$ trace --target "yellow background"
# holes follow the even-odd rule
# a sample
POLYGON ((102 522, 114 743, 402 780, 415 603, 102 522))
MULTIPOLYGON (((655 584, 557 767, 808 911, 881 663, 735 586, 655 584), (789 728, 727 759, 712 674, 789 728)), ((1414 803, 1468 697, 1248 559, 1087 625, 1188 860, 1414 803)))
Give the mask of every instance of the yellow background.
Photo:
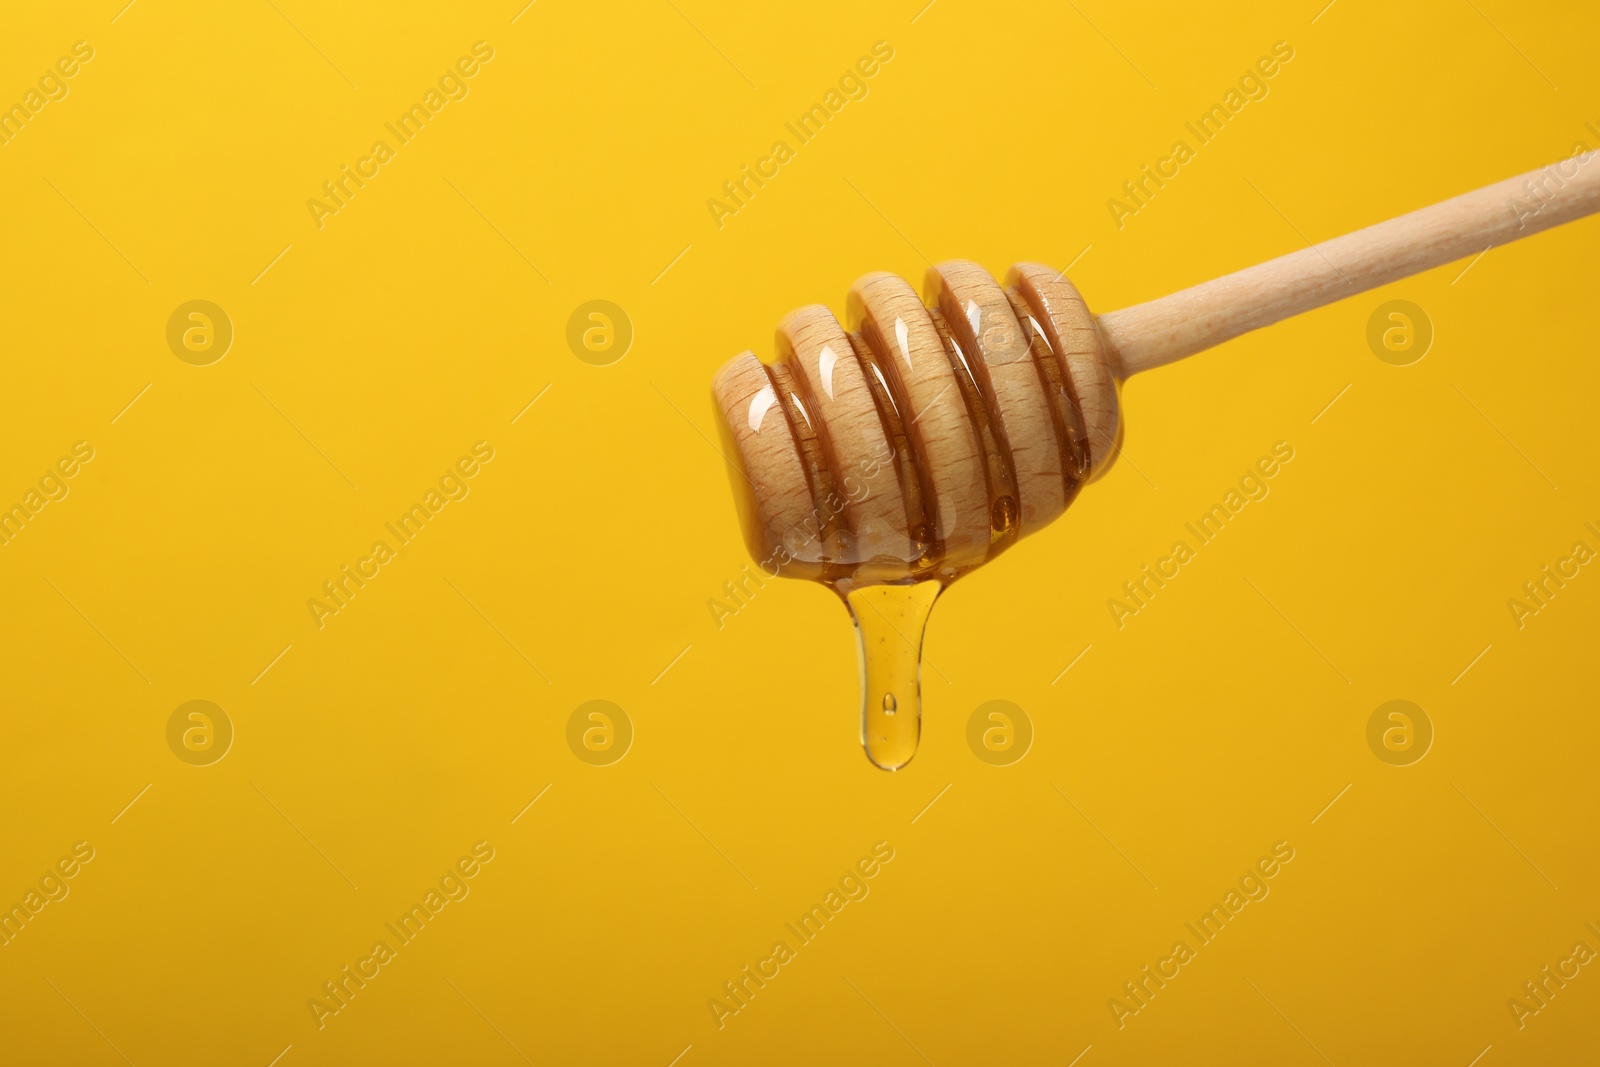
POLYGON ((96 457, 0 554, 5 679, 0 898, 17 901, 79 839, 97 855, 0 955, 6 1063, 618 1063, 1225 1063, 1575 1063, 1600 1035, 1600 976, 1589 966, 1520 1031, 1505 1003, 1600 921, 1594 702, 1600 579, 1589 566, 1519 632, 1505 602, 1600 522, 1593 402, 1596 222, 1582 222, 1303 316, 1127 386, 1125 458, 1059 522, 946 593, 928 629, 924 745, 904 773, 875 772, 856 741, 857 666, 846 612, 822 587, 773 581, 719 631, 706 604, 746 563, 707 397, 711 373, 803 302, 841 304, 853 277, 876 268, 920 278, 928 258, 1066 263, 1094 309, 1129 305, 1563 157, 1600 122, 1593 5, 1508 3, 1155 5, 921 4, 495 3, 365 5, 109 1, 10 7, 0 39, 0 99, 18 99, 80 38, 96 55, 0 154, 5 220, 0 503, 16 502, 79 439, 96 457), (1270 889, 1119 1032, 1106 1004, 1280 839, 1297 851, 1270 889), (305 605, 479 439, 497 454, 413 544, 319 632, 305 605), (1120 631, 1105 604, 1280 439, 1296 456, 1229 528, 1120 631), (1105 203, 1281 39, 1296 55, 1232 124, 1119 232, 1105 203), (880 839, 896 850, 870 887, 720 1031, 706 1004, 880 839), (307 1004, 480 839, 497 855, 428 929, 320 1031, 307 1004), (869 87, 719 231, 704 204, 881 39, 895 50, 869 87), (480 39, 495 58, 320 231, 305 204, 480 39), (1366 347, 1366 317, 1390 297, 1424 306, 1437 332, 1425 360, 1391 368, 1366 347), (989 767, 965 746, 967 716, 993 698, 1026 708, 1037 736, 1021 763, 989 767), (637 737, 621 763, 587 767, 565 744, 571 710, 598 697, 625 708, 637 737), (1437 738, 1417 765, 1385 766, 1364 740, 1372 709, 1400 697, 1425 708, 1437 738), (568 314, 595 297, 624 306, 637 334, 621 362, 594 368, 567 349, 568 314), (166 348, 167 316, 197 297, 224 307, 237 335, 220 363, 190 367, 166 348), (225 708, 237 735, 221 763, 188 767, 166 747, 167 717, 192 698, 225 708))

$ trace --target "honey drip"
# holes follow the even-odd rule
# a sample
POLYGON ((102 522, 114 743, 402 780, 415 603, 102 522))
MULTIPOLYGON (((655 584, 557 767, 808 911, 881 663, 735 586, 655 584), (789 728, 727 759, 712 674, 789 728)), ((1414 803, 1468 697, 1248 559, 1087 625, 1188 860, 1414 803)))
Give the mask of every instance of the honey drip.
POLYGON ((861 740, 869 760, 880 769, 892 771, 905 767, 917 750, 921 727, 920 673, 923 636, 931 609, 943 587, 938 581, 930 580, 910 585, 866 585, 843 594, 855 625, 861 671, 861 740))

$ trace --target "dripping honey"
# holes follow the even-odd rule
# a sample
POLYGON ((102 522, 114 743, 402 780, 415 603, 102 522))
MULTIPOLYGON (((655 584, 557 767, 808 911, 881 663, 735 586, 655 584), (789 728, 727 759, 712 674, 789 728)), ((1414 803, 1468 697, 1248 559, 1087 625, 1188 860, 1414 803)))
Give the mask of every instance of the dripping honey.
POLYGON ((1011 313, 992 323, 940 295, 937 276, 930 270, 926 314, 933 324, 956 387, 940 402, 961 404, 981 455, 972 489, 987 501, 987 542, 954 549, 946 545, 934 482, 917 445, 915 424, 922 414, 913 409, 891 364, 891 341, 852 296, 847 350, 829 354, 856 362, 868 387, 888 448, 876 476, 894 479, 904 500, 905 553, 864 555, 849 522, 852 479, 831 450, 803 376, 790 362, 795 356, 780 332, 778 362, 765 366, 767 418, 780 413, 792 433, 811 499, 812 513, 802 529, 786 532, 776 549, 754 518, 753 484, 734 479, 752 552, 769 573, 808 578, 829 586, 844 600, 856 627, 861 679, 860 739, 872 764, 890 771, 906 766, 916 751, 921 731, 920 665, 924 632, 933 606, 944 587, 1010 547, 1022 532, 1013 452, 993 403, 973 369, 973 361, 983 358, 985 329, 1022 330, 1061 451, 1062 499, 1068 505, 1089 474, 1090 454, 1082 416, 1068 376, 1027 301, 1012 287, 1005 290, 1011 313))

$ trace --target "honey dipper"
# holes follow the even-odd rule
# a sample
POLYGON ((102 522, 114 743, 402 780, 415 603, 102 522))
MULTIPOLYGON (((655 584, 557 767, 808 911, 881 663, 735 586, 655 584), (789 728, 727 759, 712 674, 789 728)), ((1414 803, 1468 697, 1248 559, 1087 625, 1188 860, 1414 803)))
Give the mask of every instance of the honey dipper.
POLYGON ((884 272, 862 276, 849 291, 847 332, 825 306, 801 307, 778 324, 776 363, 764 364, 748 351, 723 365, 712 386, 730 456, 742 470, 734 482, 748 547, 766 573, 821 580, 843 596, 856 622, 862 656, 862 741, 873 764, 893 771, 910 761, 920 736, 919 651, 928 613, 941 588, 1060 515, 1084 483, 1102 475, 1117 456, 1123 431, 1117 391, 1126 377, 1197 353, 1252 330, 1600 210, 1600 152, 1589 152, 1152 301, 1096 317, 1061 273, 1030 262, 1013 266, 1004 286, 970 261, 947 261, 927 270, 924 303, 904 279, 884 272))

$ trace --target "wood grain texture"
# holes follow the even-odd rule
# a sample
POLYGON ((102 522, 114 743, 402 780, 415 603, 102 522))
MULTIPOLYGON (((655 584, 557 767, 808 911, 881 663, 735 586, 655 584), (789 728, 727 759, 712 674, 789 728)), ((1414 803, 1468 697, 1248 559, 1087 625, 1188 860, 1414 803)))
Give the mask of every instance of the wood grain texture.
POLYGON ((1247 332, 1434 267, 1467 257, 1600 210, 1600 152, 1588 152, 1155 300, 1101 316, 1100 325, 1123 377, 1184 358, 1247 332))
POLYGON ((934 533, 944 546, 944 557, 961 565, 975 565, 987 557, 990 535, 987 481, 979 443, 943 342, 927 310, 908 283, 897 276, 882 272, 866 275, 853 285, 849 295, 849 318, 869 344, 892 379, 911 438, 932 490, 932 508, 937 524, 934 533))
POLYGON ((735 448, 745 485, 745 527, 747 544, 753 557, 763 563, 782 547, 802 562, 820 563, 821 545, 816 537, 805 543, 814 510, 813 495, 801 461, 798 444, 765 366, 748 351, 725 364, 713 379, 713 396, 723 416, 725 431, 735 448))
POLYGON ((988 405, 992 429, 1015 479, 1021 534, 1030 533, 1050 523, 1065 507, 1061 446, 1031 349, 1029 334, 1018 321, 1002 288, 983 268, 969 261, 949 261, 928 269, 925 286, 930 303, 936 303, 959 346, 968 369, 988 405))
POLYGON ((1085 429, 1090 456, 1090 478, 1100 476, 1111 466, 1121 445, 1121 421, 1116 379, 1096 320, 1074 287, 1060 272, 1038 263, 1018 263, 1008 273, 1008 282, 1016 287, 1035 313, 1035 323, 1043 330, 1066 375, 1085 429))
POLYGON ((815 305, 794 311, 781 322, 777 331, 778 358, 792 366, 796 379, 804 384, 806 404, 816 416, 816 428, 837 478, 836 492, 841 494, 850 540, 845 547, 845 557, 863 560, 878 558, 905 561, 911 553, 905 496, 888 461, 893 452, 862 366, 843 328, 827 308, 815 305))

